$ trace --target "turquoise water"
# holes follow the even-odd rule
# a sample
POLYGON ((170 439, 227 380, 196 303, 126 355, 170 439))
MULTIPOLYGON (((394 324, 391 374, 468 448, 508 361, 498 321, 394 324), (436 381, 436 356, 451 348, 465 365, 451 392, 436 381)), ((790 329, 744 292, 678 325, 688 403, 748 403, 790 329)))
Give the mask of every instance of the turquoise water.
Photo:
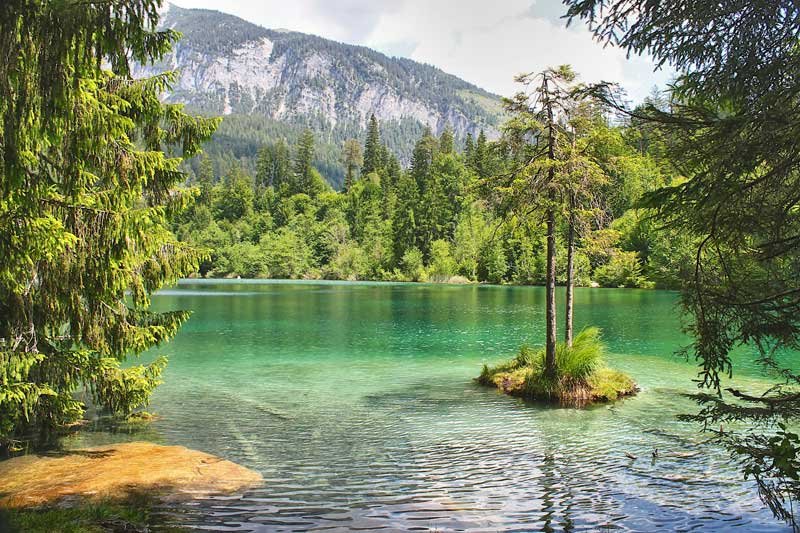
MULTIPOLYGON (((588 530, 711 530, 776 531, 787 529, 762 510, 752 485, 744 482, 727 455, 707 445, 695 426, 678 422, 674 415, 695 409, 680 393, 693 390, 694 367, 672 353, 688 340, 681 335, 675 293, 653 291, 584 289, 576 290, 576 326, 600 325, 610 348, 610 364, 631 373, 643 389, 638 396, 615 404, 582 410, 534 406, 472 384, 482 365, 505 359, 524 342, 535 344, 542 338, 544 290, 534 287, 447 286, 408 284, 251 282, 191 280, 154 297, 157 309, 191 309, 195 313, 173 342, 153 352, 168 355, 171 361, 151 406, 161 417, 144 430, 126 433, 96 427, 69 440, 74 446, 140 438, 197 448, 252 467, 264 474, 265 486, 242 495, 207 499, 191 505, 163 510, 177 522, 211 530, 238 531, 340 530, 475 531, 588 530), (634 462, 624 452, 639 456, 634 462)), ((759 384, 756 369, 742 364, 744 380, 759 384)))

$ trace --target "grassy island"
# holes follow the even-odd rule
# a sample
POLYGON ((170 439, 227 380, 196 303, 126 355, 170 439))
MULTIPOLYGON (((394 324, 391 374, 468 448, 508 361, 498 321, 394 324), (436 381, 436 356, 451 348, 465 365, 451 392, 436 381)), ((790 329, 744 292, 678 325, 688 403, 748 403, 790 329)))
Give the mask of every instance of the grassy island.
POLYGON ((535 350, 523 345, 517 357, 493 367, 485 366, 476 381, 483 385, 495 387, 510 395, 532 400, 584 405, 592 403, 612 401, 634 394, 639 390, 631 377, 619 371, 608 368, 604 360, 606 349, 600 338, 600 329, 593 327, 584 330, 577 335, 572 346, 558 344, 556 352, 557 373, 549 377, 544 370, 545 349, 535 350))

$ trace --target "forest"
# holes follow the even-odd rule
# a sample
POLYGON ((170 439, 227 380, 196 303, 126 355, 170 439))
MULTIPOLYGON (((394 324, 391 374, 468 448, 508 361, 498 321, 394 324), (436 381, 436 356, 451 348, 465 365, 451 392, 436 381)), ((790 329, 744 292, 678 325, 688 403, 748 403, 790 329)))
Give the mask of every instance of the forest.
MULTIPOLYGON (((307 129, 294 145, 282 140, 259 147, 254 176, 237 165, 220 177, 215 170, 225 166, 218 160, 202 155, 190 184, 198 191, 194 203, 172 226, 181 241, 206 249, 210 257, 201 265, 200 274, 209 277, 271 278, 543 284, 545 279, 544 224, 542 208, 525 213, 508 212, 498 196, 503 177, 518 163, 519 155, 508 138, 489 141, 483 133, 458 147, 449 128, 436 138, 428 128, 417 141, 409 168, 404 168, 382 141, 380 125, 373 115, 363 144, 350 138, 341 146, 340 163, 347 169, 342 191, 336 191, 314 165, 316 144, 313 133, 307 129)), ((589 201, 580 207, 574 279, 579 286, 650 288, 675 288, 691 252, 691 240, 659 230, 650 210, 642 205, 642 195, 680 180, 664 156, 665 133, 632 120, 624 120, 596 100, 590 105, 583 101, 570 126, 571 142, 582 143, 598 174, 588 187, 589 201)), ((558 255, 565 258, 567 227, 562 218, 558 242, 558 255)), ((655 93, 646 104, 665 106, 665 96, 655 93)), ((559 284, 565 281, 564 261, 560 261, 559 284)))

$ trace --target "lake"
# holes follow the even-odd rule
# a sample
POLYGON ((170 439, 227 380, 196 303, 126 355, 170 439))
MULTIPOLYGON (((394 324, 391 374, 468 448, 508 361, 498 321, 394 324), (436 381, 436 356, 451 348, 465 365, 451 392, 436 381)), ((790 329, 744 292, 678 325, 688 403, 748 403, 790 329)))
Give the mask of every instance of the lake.
MULTIPOLYGON (((542 530, 698 530, 786 531, 760 504, 752 484, 744 482, 727 454, 702 442, 708 438, 693 425, 677 421, 675 415, 696 409, 681 393, 692 391, 696 367, 673 354, 688 339, 681 334, 676 294, 662 291, 576 289, 576 330, 592 324, 601 327, 610 350, 609 363, 631 374, 643 389, 636 398, 583 410, 530 405, 472 383, 484 363, 493 364, 511 356, 522 343, 540 344, 544 334, 544 289, 539 287, 452 286, 412 284, 187 280, 153 298, 156 309, 191 309, 195 313, 174 341, 154 351, 171 359, 150 409, 161 416, 144 430, 109 430, 103 422, 67 440, 69 446, 142 439, 200 449, 253 468, 264 474, 265 486, 241 496, 209 499, 163 511, 179 523, 223 531, 335 530, 340 529, 519 531, 542 530)), ((741 379, 759 384, 757 369, 740 363, 741 379)))

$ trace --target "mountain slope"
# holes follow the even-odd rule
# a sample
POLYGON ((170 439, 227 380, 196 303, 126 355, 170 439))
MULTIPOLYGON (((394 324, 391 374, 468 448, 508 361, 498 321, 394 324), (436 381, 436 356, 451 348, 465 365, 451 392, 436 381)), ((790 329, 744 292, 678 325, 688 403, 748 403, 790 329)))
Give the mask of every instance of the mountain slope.
MULTIPOLYGON (((167 100, 186 103, 194 111, 230 116, 222 132, 227 137, 236 136, 235 128, 240 116, 256 116, 294 126, 308 126, 316 131, 319 142, 339 145, 345 138, 360 138, 371 113, 381 121, 385 142, 407 162, 415 140, 426 125, 439 134, 449 123, 459 140, 484 128, 491 135, 495 132, 501 112, 498 97, 437 68, 401 58, 391 58, 368 48, 343 44, 311 35, 263 28, 231 15, 209 10, 185 9, 169 4, 163 15, 162 25, 182 32, 183 38, 161 64, 137 68, 136 76, 144 76, 168 69, 179 70, 179 78, 167 100)), ((250 146, 241 154, 230 154, 235 159, 253 157, 250 146)), ((252 140, 242 138, 245 144, 252 145, 252 140)))

